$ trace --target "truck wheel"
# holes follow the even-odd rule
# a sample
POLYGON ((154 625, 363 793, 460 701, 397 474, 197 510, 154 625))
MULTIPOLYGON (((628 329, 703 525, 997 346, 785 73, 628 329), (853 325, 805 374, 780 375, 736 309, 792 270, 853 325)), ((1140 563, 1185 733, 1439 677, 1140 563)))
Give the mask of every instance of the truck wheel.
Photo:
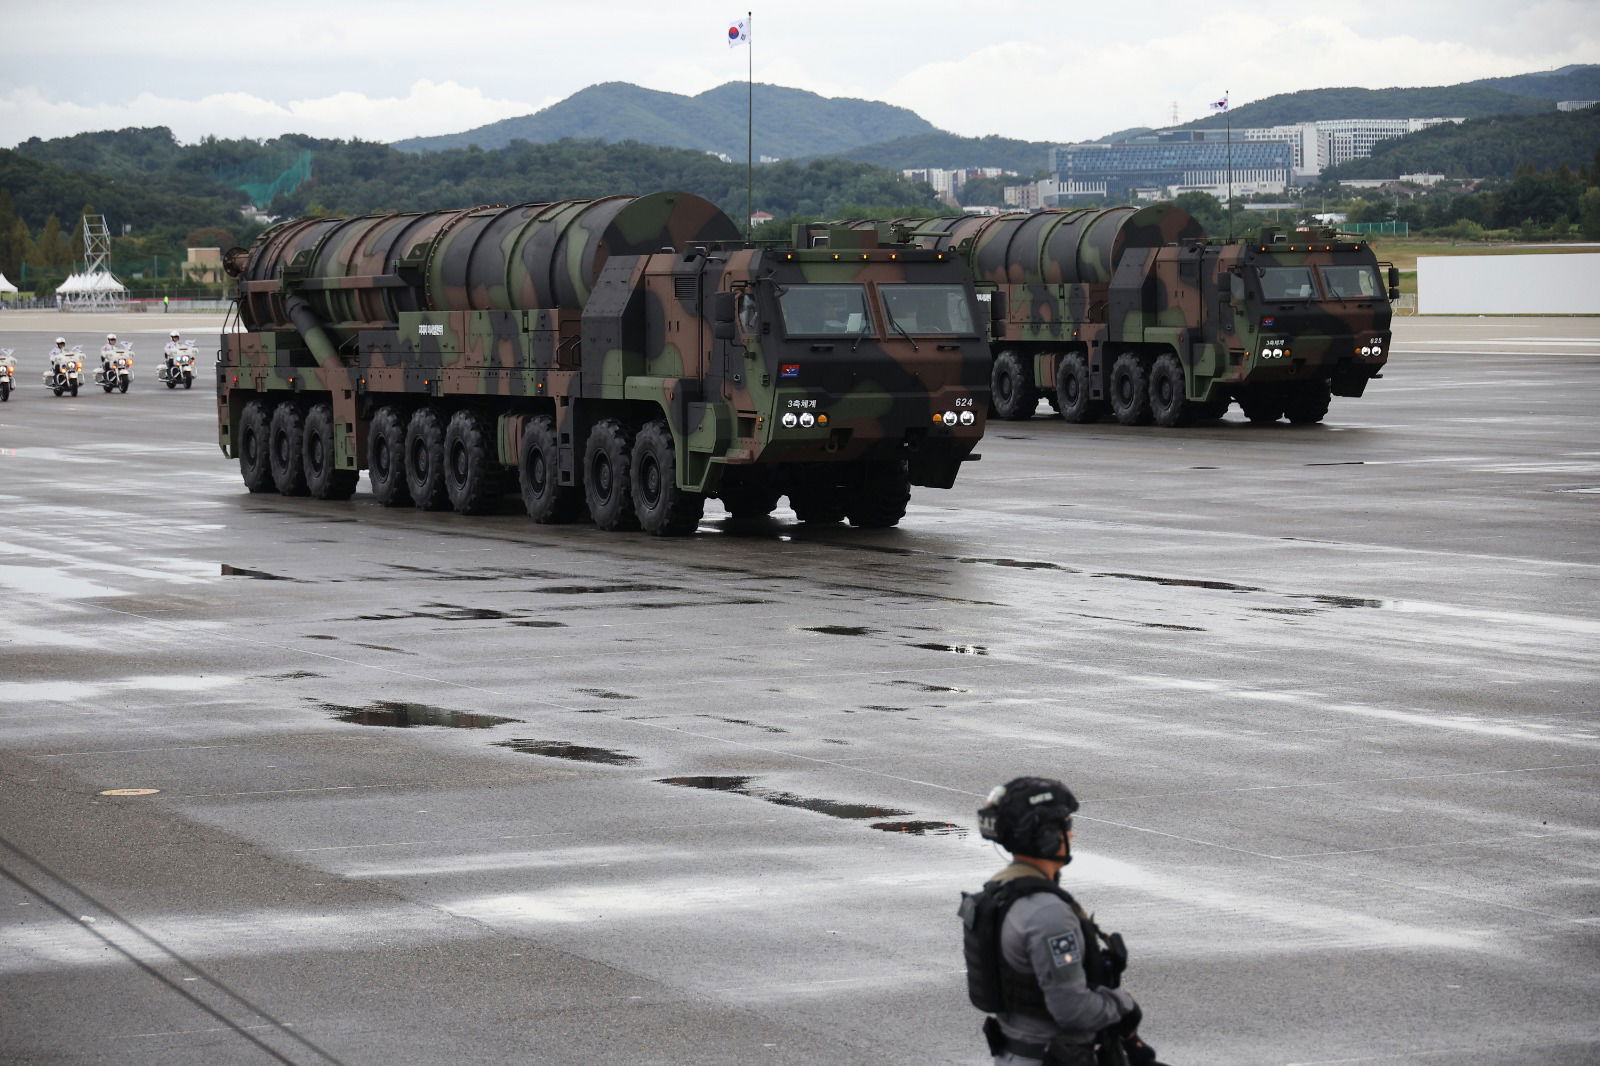
POLYGON ((1091 399, 1091 381, 1087 358, 1083 353, 1069 352, 1061 357, 1057 367, 1056 386, 1056 405, 1063 419, 1070 423, 1086 423, 1098 421, 1106 412, 1106 401, 1091 399))
POLYGON ((577 485, 564 486, 559 483, 558 439, 553 420, 549 415, 539 415, 530 420, 524 428, 520 446, 518 472, 522 498, 528 514, 536 522, 546 524, 568 523, 580 516, 584 506, 582 491, 577 485))
POLYGON ((287 401, 278 403, 273 411, 268 434, 268 454, 272 480, 279 492, 286 496, 304 496, 308 493, 303 460, 303 416, 294 402, 287 401))
POLYGON ((444 428, 438 413, 432 407, 424 406, 414 411, 407 425, 404 448, 404 468, 408 491, 417 509, 428 511, 445 510, 450 505, 444 475, 444 428))
POLYGON ((791 490, 788 494, 790 505, 798 521, 809 524, 833 524, 843 521, 846 516, 845 489, 835 483, 819 480, 791 490))
POLYGON ((1131 351, 1121 353, 1113 364, 1110 386, 1110 405, 1113 413, 1120 424, 1131 426, 1150 423, 1152 417, 1149 405, 1149 391, 1146 371, 1143 362, 1137 354, 1131 351))
POLYGON ((631 469, 632 436, 620 421, 606 418, 595 425, 588 436, 584 454, 583 476, 585 497, 591 516, 598 528, 610 532, 638 529, 638 517, 634 510, 631 488, 631 469))
POLYGON ((473 409, 461 409, 451 417, 444 434, 444 478, 449 499, 455 510, 462 514, 481 514, 496 497, 497 472, 489 452, 489 432, 482 414, 473 409))
POLYGON ((359 478, 358 471, 339 468, 336 463, 335 426, 331 405, 326 402, 319 402, 312 407, 304 419, 302 454, 305 480, 309 494, 314 498, 326 500, 344 500, 353 495, 359 478))
POLYGON ((718 498, 733 520, 759 519, 770 515, 776 507, 781 493, 767 485, 759 483, 730 484, 727 476, 718 490, 718 498))
POLYGON ((847 512, 851 525, 860 528, 887 528, 895 526, 905 514, 910 498, 910 483, 907 465, 903 460, 866 464, 859 484, 848 494, 847 512))
POLYGON ((1184 370, 1177 356, 1169 352, 1157 357, 1150 370, 1149 391, 1151 414, 1156 424, 1169 428, 1187 425, 1193 421, 1193 407, 1186 399, 1184 370))
POLYGON ((678 536, 693 533, 704 513, 705 494, 687 491, 677 485, 674 441, 667 423, 659 419, 650 422, 641 429, 634 443, 630 466, 630 485, 635 513, 643 531, 658 536, 678 536))
POLYGON ((274 489, 269 457, 271 406, 260 400, 251 400, 242 407, 237 433, 238 457, 242 479, 248 491, 252 493, 265 493, 274 489))
POLYGON ((1290 390, 1284 401, 1285 415, 1292 424, 1319 424, 1327 413, 1331 400, 1331 388, 1327 381, 1301 382, 1290 390))
POLYGON ((374 413, 368 431, 368 475, 373 495, 382 506, 393 507, 411 505, 412 501, 406 478, 404 463, 406 424, 399 409, 386 404, 374 413))
POLYGON ((1030 366, 1024 358, 1014 351, 1006 350, 997 355, 992 369, 991 382, 992 403, 999 417, 1008 420, 1025 420, 1033 416, 1038 402, 1038 396, 1030 366))
POLYGON ((1256 424, 1269 424, 1277 422, 1283 415, 1285 406, 1283 392, 1275 385, 1255 385, 1240 390, 1237 398, 1244 413, 1249 421, 1256 424))

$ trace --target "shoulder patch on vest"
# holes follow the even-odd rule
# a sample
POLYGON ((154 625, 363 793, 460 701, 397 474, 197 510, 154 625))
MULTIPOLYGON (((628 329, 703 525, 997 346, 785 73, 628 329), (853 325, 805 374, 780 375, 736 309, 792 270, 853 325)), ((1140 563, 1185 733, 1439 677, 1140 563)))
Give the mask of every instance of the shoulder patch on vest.
POLYGON ((1048 938, 1048 945, 1054 967, 1059 969, 1073 964, 1077 960, 1078 950, 1078 938, 1075 932, 1067 932, 1048 938))

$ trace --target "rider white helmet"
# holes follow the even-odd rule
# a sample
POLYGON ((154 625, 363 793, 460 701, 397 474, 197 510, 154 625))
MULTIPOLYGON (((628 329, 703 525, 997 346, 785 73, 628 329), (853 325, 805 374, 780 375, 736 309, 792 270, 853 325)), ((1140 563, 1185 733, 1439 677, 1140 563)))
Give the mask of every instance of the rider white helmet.
POLYGON ((108 342, 115 342, 117 339, 115 333, 108 333, 106 338, 108 342))
POLYGON ((175 329, 170 332, 170 337, 173 339, 180 339, 180 331, 175 329))
POLYGON ((55 340, 55 344, 59 346, 64 346, 66 343, 65 337, 57 337, 55 340))

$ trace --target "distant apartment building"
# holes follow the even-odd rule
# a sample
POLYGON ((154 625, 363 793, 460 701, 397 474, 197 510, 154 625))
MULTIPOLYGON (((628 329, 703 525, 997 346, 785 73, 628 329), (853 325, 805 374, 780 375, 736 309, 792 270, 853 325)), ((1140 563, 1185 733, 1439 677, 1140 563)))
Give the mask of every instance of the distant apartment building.
POLYGON ((1600 100, 1570 100, 1566 101, 1559 101, 1556 106, 1558 111, 1574 111, 1583 110, 1600 104, 1600 100))
POLYGON ((1014 176, 1014 172, 997 167, 970 167, 950 169, 930 168, 915 168, 902 170, 902 176, 908 180, 926 182, 945 200, 955 204, 957 194, 966 182, 975 178, 998 178, 1006 176, 1014 176))
POLYGON ((1113 143, 1071 144, 1052 149, 1049 163, 1056 183, 1042 182, 1031 195, 1018 187, 1017 200, 1037 197, 1039 207, 1082 199, 1148 199, 1200 190, 1222 198, 1227 195, 1230 154, 1234 195, 1279 194, 1322 173, 1323 169, 1369 155, 1376 143, 1462 118, 1426 118, 1325 120, 1266 127, 1232 129, 1231 153, 1227 129, 1161 130, 1113 143))
POLYGON ((1057 176, 1055 189, 1041 188, 1041 199, 1047 206, 1077 199, 1153 199, 1201 190, 1220 197, 1226 196, 1230 181, 1235 195, 1281 194, 1291 181, 1293 154, 1289 144, 1278 141, 1246 141, 1236 138, 1230 147, 1223 134, 1209 131, 1162 131, 1123 142, 1067 145, 1050 150, 1050 166, 1057 176))

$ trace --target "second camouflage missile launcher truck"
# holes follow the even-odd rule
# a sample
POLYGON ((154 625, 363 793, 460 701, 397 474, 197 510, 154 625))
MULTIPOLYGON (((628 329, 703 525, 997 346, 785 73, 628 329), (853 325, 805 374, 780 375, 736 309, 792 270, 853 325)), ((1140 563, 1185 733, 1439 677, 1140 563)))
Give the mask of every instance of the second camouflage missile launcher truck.
POLYGON ((1333 395, 1360 397, 1370 379, 1380 376, 1390 347, 1391 301, 1397 296, 1398 274, 1391 266, 1386 289, 1371 247, 1324 231, 1287 234, 1266 229, 1256 242, 1209 240, 1193 216, 1169 204, 1138 208, 1047 210, 1026 214, 897 220, 893 231, 923 247, 960 254, 969 262, 980 292, 1004 294, 1008 314, 993 336, 993 410, 1005 419, 1030 418, 1042 394, 1069 422, 1091 422, 1111 413, 1122 424, 1178 425, 1221 417, 1236 400, 1252 422, 1321 422, 1333 395))
POLYGON ((690 194, 658 193, 645 196, 287 222, 227 256, 243 332, 225 332, 218 373, 219 437, 250 491, 347 499, 366 468, 375 496, 385 505, 478 512, 502 492, 519 490, 531 517, 550 524, 589 515, 601 528, 673 535, 694 530, 708 496, 719 498, 735 517, 765 515, 786 495, 800 520, 891 527, 904 515, 911 484, 949 488, 983 433, 990 359, 969 274, 956 256, 859 240, 849 251, 757 248, 742 243, 736 225, 710 203, 690 194))

